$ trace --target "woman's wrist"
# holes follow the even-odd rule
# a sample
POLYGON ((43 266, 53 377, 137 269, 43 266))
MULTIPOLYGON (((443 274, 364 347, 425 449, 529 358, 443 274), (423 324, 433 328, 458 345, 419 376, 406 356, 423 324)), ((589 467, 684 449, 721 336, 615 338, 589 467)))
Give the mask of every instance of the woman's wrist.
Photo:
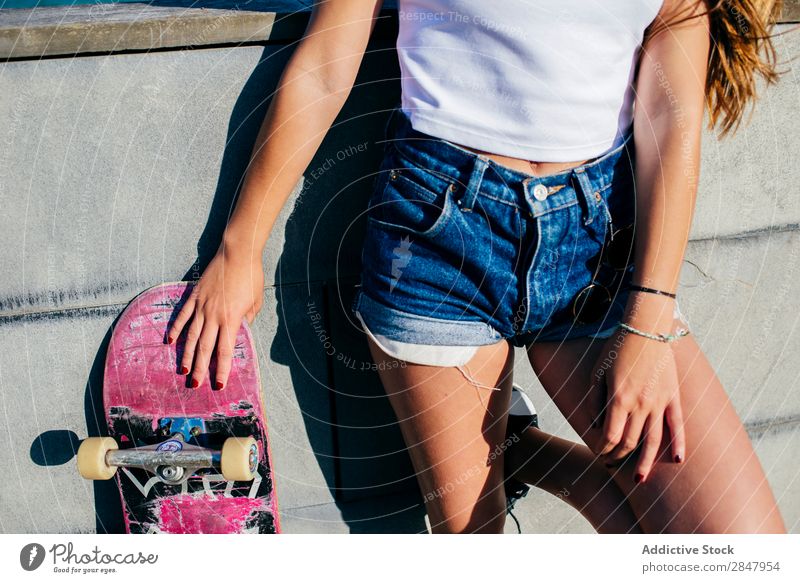
POLYGON ((228 227, 223 234, 222 240, 219 249, 219 253, 223 255, 226 260, 242 261, 243 262, 262 261, 263 249, 256 241, 252 233, 250 236, 245 236, 237 230, 228 227))
POLYGON ((676 299, 664 295, 632 290, 629 295, 622 321, 641 330, 657 334, 661 333, 665 334, 671 333, 674 321, 674 313, 676 305, 676 299))

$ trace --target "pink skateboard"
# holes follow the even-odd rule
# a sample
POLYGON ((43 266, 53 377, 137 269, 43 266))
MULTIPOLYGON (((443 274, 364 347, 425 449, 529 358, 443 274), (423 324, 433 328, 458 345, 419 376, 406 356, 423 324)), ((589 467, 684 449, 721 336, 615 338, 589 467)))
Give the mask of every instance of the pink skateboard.
POLYGON ((165 343, 167 328, 192 288, 189 282, 163 284, 146 290, 131 301, 114 326, 105 364, 103 399, 109 437, 92 437, 83 441, 78 452, 79 473, 88 479, 116 479, 122 499, 126 529, 130 533, 279 533, 280 525, 257 357, 249 325, 243 320, 236 339, 231 371, 224 390, 211 389, 210 380, 214 378, 215 361, 212 357, 209 373, 197 389, 192 389, 178 371, 184 344, 185 330, 172 346, 165 343))

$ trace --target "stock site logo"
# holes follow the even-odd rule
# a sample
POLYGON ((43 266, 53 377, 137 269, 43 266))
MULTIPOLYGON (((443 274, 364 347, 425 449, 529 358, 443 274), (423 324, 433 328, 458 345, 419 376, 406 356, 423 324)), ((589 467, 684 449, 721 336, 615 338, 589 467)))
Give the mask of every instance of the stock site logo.
POLYGON ((24 546, 20 553, 20 563, 23 569, 27 571, 33 571, 40 567, 45 558, 45 550, 43 546, 37 543, 32 543, 24 546))

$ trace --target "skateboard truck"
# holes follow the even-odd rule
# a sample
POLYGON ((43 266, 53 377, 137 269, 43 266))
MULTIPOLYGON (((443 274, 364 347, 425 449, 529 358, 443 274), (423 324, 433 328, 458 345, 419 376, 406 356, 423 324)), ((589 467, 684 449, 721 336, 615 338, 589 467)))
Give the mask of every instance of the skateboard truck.
POLYGON ((258 442, 252 437, 230 437, 225 440, 221 450, 210 449, 186 443, 182 433, 177 433, 167 440, 157 444, 121 450, 115 440, 110 437, 90 437, 82 441, 77 454, 78 471, 84 478, 94 480, 107 480, 113 477, 118 467, 135 467, 142 468, 154 474, 162 481, 168 484, 177 485, 184 482, 200 468, 219 468, 224 478, 229 481, 251 481, 255 478, 259 456, 258 442))

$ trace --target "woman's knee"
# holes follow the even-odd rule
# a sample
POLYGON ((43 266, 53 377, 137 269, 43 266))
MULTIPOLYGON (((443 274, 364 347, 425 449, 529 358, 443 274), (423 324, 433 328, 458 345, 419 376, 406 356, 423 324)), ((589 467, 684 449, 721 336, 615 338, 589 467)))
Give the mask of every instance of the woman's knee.
POLYGON ((445 500, 426 500, 426 507, 430 521, 432 532, 436 534, 498 533, 503 533, 506 515, 505 508, 505 498, 502 488, 498 488, 498 493, 485 496, 477 502, 445 500))

